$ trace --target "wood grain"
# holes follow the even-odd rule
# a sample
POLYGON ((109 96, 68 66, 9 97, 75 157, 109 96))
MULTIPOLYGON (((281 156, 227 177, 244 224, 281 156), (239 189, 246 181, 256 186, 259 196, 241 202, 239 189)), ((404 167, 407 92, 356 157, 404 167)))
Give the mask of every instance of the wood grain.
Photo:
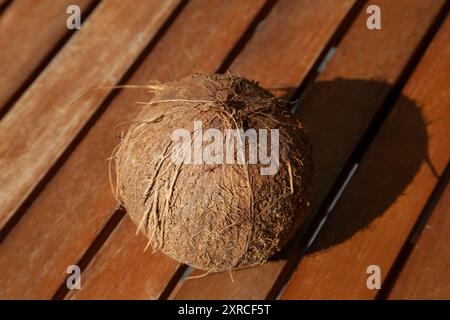
MULTIPOLYGON (((140 109, 134 102, 150 99, 146 90, 129 90, 121 91, 79 145, 5 240, 0 249, 0 297, 50 297, 64 280, 66 267, 78 261, 109 219, 117 204, 111 192, 108 176, 108 164, 106 160, 111 154, 115 146, 114 129, 116 125, 133 119, 140 109)), ((176 79, 198 71, 213 71, 217 69, 264 4, 262 0, 240 1, 192 1, 187 5, 130 79, 128 84, 144 84, 151 80, 167 81, 176 79)), ((142 253, 146 243, 140 237, 134 238, 135 230, 127 219, 121 223, 83 275, 82 291, 76 292, 76 297, 105 298, 122 298, 128 295, 138 298, 157 298, 179 265, 165 256, 142 253), (126 287, 117 284, 123 279, 126 287), (135 266, 142 264, 143 268, 132 267, 131 262, 135 266), (142 282, 142 276, 149 280, 142 282)))
POLYGON ((109 90, 101 90, 76 100, 89 90, 103 86, 110 86, 117 83, 177 4, 179 0, 159 1, 155 0, 126 2, 114 0, 101 3, 95 10, 92 15, 46 69, 26 92, 0 123, 0 138, 8 143, 0 144, 0 228, 4 225, 47 172, 80 130, 106 96, 109 90))
POLYGON ((2 77, 0 77, 0 113, 7 101, 9 101, 22 85, 32 74, 48 54, 49 54, 64 35, 69 32, 66 26, 66 20, 68 16, 66 9, 69 5, 74 4, 79 6, 82 12, 94 1, 90 0, 80 0, 76 1, 66 0, 59 1, 49 0, 42 0, 38 1, 30 0, 13 1, 0 20, 0 70, 2 70, 2 77))
POLYGON ((283 296, 284 299, 373 299, 379 290, 369 290, 366 284, 367 276, 366 270, 369 265, 378 265, 381 270, 381 280, 385 278, 450 158, 450 93, 448 89, 450 85, 450 46, 448 42, 450 31, 450 19, 447 19, 402 92, 407 99, 414 102, 415 106, 408 103, 406 99, 399 99, 378 134, 361 161, 360 166, 334 210, 322 229, 312 248, 315 253, 306 256, 301 262, 289 282, 283 296), (361 229, 346 240, 341 238, 342 232, 368 215, 383 202, 385 197, 404 175, 409 175, 408 171, 416 160, 415 152, 419 152, 419 166, 412 171, 412 175, 408 182, 366 228, 361 229), (420 139, 427 139, 425 146, 420 139), (419 122, 414 114, 420 114, 419 122), (422 144, 426 149, 420 150, 422 144))
POLYGON ((414 247, 388 298, 393 299, 450 299, 450 275, 448 271, 450 267, 450 184, 448 184, 431 216, 414 247))
MULTIPOLYGON (((353 150, 381 105, 390 90, 390 86, 396 82, 411 55, 442 6, 443 2, 429 1, 377 1, 383 10, 384 31, 380 32, 367 30, 365 23, 367 16, 364 10, 358 17, 339 45, 334 55, 313 86, 309 88, 304 100, 300 106, 299 115, 312 139, 315 165, 313 206, 317 209, 323 201, 353 150)), ((227 274, 216 274, 185 281, 172 298, 180 299, 262 299, 267 297, 286 264, 285 258, 270 261, 260 267, 233 272, 234 283, 227 274)), ((242 65, 244 71, 240 72, 240 60, 249 55, 244 52, 237 60, 233 68, 243 74, 262 81, 265 85, 274 85, 274 78, 281 82, 293 67, 292 60, 300 60, 304 65, 309 48, 295 49, 291 54, 292 58, 298 52, 299 59, 280 59, 275 65, 284 72, 278 74, 272 65, 270 72, 263 68, 252 67, 249 62, 242 65), (261 76, 252 73, 247 74, 248 69, 256 73, 263 72, 261 76), (288 69, 284 69, 283 62, 287 61, 288 69), (268 73, 275 74, 273 79, 268 73)), ((256 52, 270 46, 257 38, 246 47, 251 52, 256 52), (252 48, 253 43, 257 48, 252 48)), ((308 32, 317 37, 313 21, 308 21, 308 32)), ((326 23, 322 22, 316 27, 323 30, 326 23)), ((204 272, 194 270, 192 275, 198 275, 204 272)), ((320 11, 323 15, 332 13, 324 13, 321 6, 320 11)), ((301 39, 298 31, 292 31, 301 39)), ((317 22, 317 13, 313 17, 317 22)), ((289 82, 284 82, 285 86, 289 86, 289 82)), ((279 34, 284 32, 273 32, 279 34)))

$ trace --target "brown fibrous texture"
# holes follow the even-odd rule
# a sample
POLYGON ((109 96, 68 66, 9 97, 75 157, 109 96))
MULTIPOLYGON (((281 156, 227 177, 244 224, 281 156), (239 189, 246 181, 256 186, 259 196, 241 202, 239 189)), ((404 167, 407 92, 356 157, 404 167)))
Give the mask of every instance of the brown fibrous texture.
POLYGON ((155 250, 160 250, 178 261, 209 272, 217 272, 260 265, 282 248, 306 220, 310 204, 312 170, 311 147, 308 137, 300 122, 291 115, 287 104, 253 82, 230 74, 195 74, 182 80, 149 86, 153 93, 152 99, 144 103, 142 110, 131 124, 111 158, 115 161, 116 173, 115 194, 141 232, 147 236, 149 245, 155 250), (174 144, 170 136, 175 129, 185 128, 194 136, 194 121, 201 121, 205 130, 211 128, 219 129, 225 134, 225 129, 279 129, 279 169, 275 175, 261 175, 260 168, 267 166, 260 163, 252 164, 196 164, 176 163, 170 159, 174 144))

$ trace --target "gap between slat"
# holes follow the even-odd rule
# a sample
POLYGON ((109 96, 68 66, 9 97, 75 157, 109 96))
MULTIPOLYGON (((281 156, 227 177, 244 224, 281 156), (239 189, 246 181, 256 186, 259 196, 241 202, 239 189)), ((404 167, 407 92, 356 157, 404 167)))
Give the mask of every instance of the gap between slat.
POLYGON ((0 3, 0 18, 2 14, 12 2, 12 0, 8 0, 4 1, 1 5, 0 3))

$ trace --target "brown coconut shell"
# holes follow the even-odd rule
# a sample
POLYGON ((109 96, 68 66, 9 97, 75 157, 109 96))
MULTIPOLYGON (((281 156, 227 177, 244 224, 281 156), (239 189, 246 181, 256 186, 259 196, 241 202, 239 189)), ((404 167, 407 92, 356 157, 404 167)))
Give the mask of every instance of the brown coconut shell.
POLYGON ((289 240, 306 218, 311 196, 312 163, 310 142, 300 122, 293 118, 286 104, 253 82, 237 76, 196 74, 184 79, 153 87, 155 96, 143 109, 133 123, 114 154, 117 176, 116 194, 139 229, 147 236, 152 247, 183 263, 212 272, 217 272, 263 264, 289 240), (203 130, 210 128, 224 129, 231 128, 279 129, 280 161, 277 175, 260 175, 261 164, 217 164, 213 165, 177 164, 171 161, 171 133, 177 128, 186 128, 192 132, 194 120, 203 121, 203 130))

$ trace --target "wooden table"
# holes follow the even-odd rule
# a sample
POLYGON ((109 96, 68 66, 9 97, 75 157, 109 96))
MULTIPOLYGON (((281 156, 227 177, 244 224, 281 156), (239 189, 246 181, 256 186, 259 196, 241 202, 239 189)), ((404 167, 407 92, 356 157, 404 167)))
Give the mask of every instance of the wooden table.
POLYGON ((13 0, 0 2, 0 242, 0 298, 63 299, 276 299, 450 299, 450 193, 448 164, 450 157, 450 33, 449 2, 444 0, 380 0, 374 1, 340 0, 188 0, 100 0, 13 0), (114 127, 133 118, 139 109, 134 102, 150 99, 144 90, 92 89, 123 84, 144 84, 151 80, 166 81, 178 79, 194 72, 222 72, 229 71, 257 81, 283 99, 298 101, 296 114, 308 130, 314 146, 315 173, 312 218, 283 251, 261 267, 188 279, 202 274, 159 253, 143 252, 146 242, 143 235, 134 236, 136 228, 110 192, 107 160, 115 146, 114 127), (78 4, 82 12, 81 30, 67 30, 67 5, 78 4), (67 266, 81 266, 81 290, 66 287, 67 266), (381 30, 367 29, 368 6, 375 4, 381 8, 381 30), (378 274, 382 289, 370 285, 378 274))

